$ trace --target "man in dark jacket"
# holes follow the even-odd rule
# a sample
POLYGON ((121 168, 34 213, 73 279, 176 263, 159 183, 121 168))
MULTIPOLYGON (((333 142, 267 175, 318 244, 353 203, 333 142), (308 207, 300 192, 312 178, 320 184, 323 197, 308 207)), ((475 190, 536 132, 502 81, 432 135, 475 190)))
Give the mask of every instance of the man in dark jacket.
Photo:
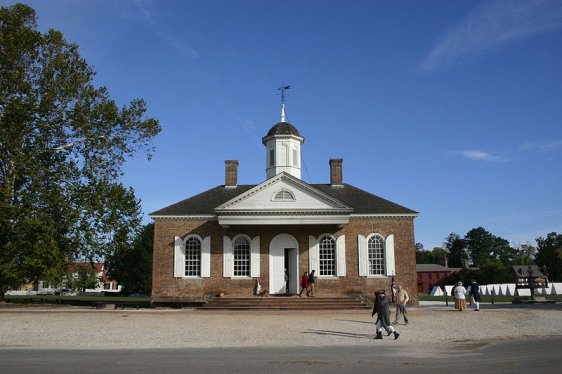
POLYGON ((474 311, 479 311, 480 295, 479 290, 479 286, 475 280, 473 279, 470 286, 470 293, 471 299, 475 303, 476 309, 475 307, 474 311))
POLYGON ((315 270, 312 270, 309 275, 308 279, 308 283, 310 287, 309 291, 308 289, 307 292, 307 296, 311 297, 315 297, 315 280, 316 282, 315 270))
POLYGON ((394 340, 398 339, 399 335, 400 335, 390 323, 390 309, 389 305, 390 303, 389 299, 386 295, 384 290, 380 290, 375 292, 374 306, 373 305, 372 316, 376 313, 377 314, 376 329, 376 335, 375 339, 382 339, 382 327, 386 330, 388 336, 393 333, 394 335, 394 340))

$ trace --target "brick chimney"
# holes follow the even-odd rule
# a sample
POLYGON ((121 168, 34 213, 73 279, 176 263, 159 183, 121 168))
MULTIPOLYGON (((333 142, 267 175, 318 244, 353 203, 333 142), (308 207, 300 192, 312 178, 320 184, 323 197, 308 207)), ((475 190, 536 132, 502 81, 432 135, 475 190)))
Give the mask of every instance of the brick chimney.
POLYGON ((237 187, 238 161, 236 160, 225 160, 225 187, 228 188, 233 188, 237 187))
POLYGON ((342 186, 343 184, 343 172, 342 167, 343 159, 330 159, 329 164, 330 162, 330 182, 332 186, 342 186))

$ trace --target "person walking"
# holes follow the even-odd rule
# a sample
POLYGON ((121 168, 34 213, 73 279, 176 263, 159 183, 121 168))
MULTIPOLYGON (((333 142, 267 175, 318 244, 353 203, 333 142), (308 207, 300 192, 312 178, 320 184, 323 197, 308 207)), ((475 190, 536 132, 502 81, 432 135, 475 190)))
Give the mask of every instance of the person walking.
POLYGON ((480 297, 479 286, 474 278, 471 282, 470 289, 470 293, 471 301, 475 304, 475 308, 474 311, 479 311, 480 297))
POLYGON ((373 308, 372 313, 372 318, 376 312, 377 316, 376 327, 376 334, 375 339, 382 339, 382 329, 385 328, 388 337, 390 334, 394 334, 394 340, 398 339, 399 335, 400 335, 390 323, 390 302, 388 298, 385 293, 385 290, 381 289, 381 290, 375 292, 375 296, 373 308))
POLYGON ((301 278, 301 290, 299 294, 299 297, 302 297, 302 294, 305 289, 306 289, 308 295, 309 288, 308 277, 309 276, 308 271, 305 271, 301 278))
POLYGON ((455 308, 461 311, 466 308, 466 289, 463 287, 462 282, 459 281, 456 286, 453 290, 453 294, 455 301, 455 308))
POLYGON ((315 270, 312 270, 308 278, 309 289, 307 291, 307 296, 311 297, 315 297, 315 280, 316 282, 315 270))
POLYGON ((409 296, 408 294, 401 285, 397 285, 396 302, 396 315, 393 324, 394 325, 398 324, 401 314, 403 317, 406 326, 408 324, 407 311, 407 303, 409 300, 409 296))

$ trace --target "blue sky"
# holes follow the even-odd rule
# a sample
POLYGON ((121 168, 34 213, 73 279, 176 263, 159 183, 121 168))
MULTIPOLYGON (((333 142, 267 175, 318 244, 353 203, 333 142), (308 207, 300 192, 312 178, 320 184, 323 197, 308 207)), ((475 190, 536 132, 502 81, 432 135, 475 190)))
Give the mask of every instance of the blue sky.
MULTIPOLYGON (((96 84, 108 86, 111 96, 122 106, 135 97, 147 100, 150 115, 160 120, 163 130, 155 140, 156 154, 150 162, 140 154, 127 163, 123 182, 135 188, 145 214, 224 183, 224 159, 239 159, 239 184, 256 184, 265 180, 265 149, 260 140, 279 119, 280 103, 277 88, 286 83, 292 86, 287 102, 288 119, 306 139, 302 149, 306 169, 302 179, 310 183, 329 183, 329 158, 343 158, 344 181, 420 212, 416 225, 416 240, 429 249, 440 244, 451 231, 462 236, 478 225, 516 245, 534 243, 534 238, 562 228, 562 1, 531 0, 511 1, 293 1, 213 1, 52 1, 25 1, 37 10, 40 30, 60 29, 68 40, 78 44, 82 55, 97 71, 96 84)), ((0 0, 3 6, 14 2, 0 0)))

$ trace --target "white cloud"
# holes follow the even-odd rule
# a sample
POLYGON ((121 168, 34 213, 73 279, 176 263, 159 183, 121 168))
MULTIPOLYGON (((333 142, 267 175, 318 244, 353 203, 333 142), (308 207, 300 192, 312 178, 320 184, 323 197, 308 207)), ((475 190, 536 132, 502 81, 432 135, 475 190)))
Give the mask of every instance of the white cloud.
POLYGON ((474 55, 483 50, 490 49, 503 44, 535 34, 551 31, 562 27, 562 2, 558 0, 496 0, 487 2, 476 8, 460 23, 450 29, 443 37, 440 43, 435 46, 419 67, 420 72, 428 73, 440 67, 449 65, 469 56, 474 55))
POLYGON ((151 28, 154 33, 167 44, 173 48, 184 57, 190 60, 193 60, 199 57, 199 53, 195 49, 188 46, 181 40, 172 34, 163 30, 160 26, 157 15, 150 10, 150 1, 144 0, 136 0, 132 3, 136 11, 140 13, 142 21, 151 28))
POLYGON ((459 151, 455 151, 452 153, 459 155, 468 159, 479 161, 498 162, 504 162, 508 160, 499 156, 493 155, 487 152, 479 150, 461 150, 459 151))
POLYGON ((519 147, 521 148, 519 149, 526 150, 555 151, 562 150, 562 139, 560 140, 543 141, 529 142, 525 143, 519 147))

